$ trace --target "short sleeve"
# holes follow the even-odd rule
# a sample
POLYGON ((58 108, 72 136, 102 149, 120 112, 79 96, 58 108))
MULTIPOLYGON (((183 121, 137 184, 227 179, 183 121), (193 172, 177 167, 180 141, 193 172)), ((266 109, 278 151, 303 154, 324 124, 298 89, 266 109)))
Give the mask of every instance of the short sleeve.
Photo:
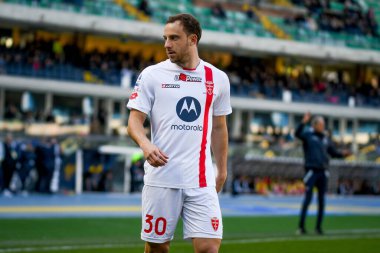
POLYGON ((144 113, 148 115, 151 111, 154 99, 154 95, 153 84, 149 77, 150 75, 148 69, 145 69, 138 77, 138 78, 134 87, 134 90, 131 95, 127 104, 127 108, 131 110, 131 109, 135 109, 144 113))
POLYGON ((213 116, 221 116, 230 114, 232 111, 230 100, 230 84, 229 80, 227 76, 223 71, 220 79, 220 83, 215 83, 215 85, 220 85, 220 91, 216 98, 215 97, 214 105, 213 116))

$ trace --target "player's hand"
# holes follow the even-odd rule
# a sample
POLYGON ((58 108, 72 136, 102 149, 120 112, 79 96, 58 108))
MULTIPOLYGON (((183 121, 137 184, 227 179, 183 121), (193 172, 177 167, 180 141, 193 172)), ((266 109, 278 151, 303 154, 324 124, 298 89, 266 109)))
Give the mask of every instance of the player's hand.
POLYGON ((164 153, 156 146, 152 144, 148 144, 147 146, 142 147, 145 159, 149 162, 148 163, 154 167, 158 167, 163 166, 168 162, 169 157, 164 153))
POLYGON ((311 114, 312 113, 309 112, 305 113, 303 117, 302 122, 303 123, 305 124, 309 122, 311 118, 311 114))
POLYGON ((218 174, 218 176, 216 178, 216 190, 218 194, 223 188, 223 186, 226 180, 227 176, 228 175, 222 175, 218 174))

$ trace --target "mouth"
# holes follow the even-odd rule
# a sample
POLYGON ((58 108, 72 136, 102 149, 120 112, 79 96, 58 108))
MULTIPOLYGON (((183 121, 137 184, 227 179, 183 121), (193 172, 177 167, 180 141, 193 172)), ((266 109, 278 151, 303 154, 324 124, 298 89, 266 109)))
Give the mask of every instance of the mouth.
POLYGON ((175 52, 173 51, 167 51, 167 54, 170 58, 170 56, 174 56, 175 54, 175 52))

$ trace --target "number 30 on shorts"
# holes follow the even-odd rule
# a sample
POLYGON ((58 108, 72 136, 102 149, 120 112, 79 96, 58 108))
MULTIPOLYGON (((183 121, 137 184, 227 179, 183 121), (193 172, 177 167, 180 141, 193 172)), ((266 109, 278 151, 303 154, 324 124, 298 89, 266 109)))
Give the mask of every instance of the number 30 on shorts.
POLYGON ((167 222, 165 218, 161 217, 157 218, 154 225, 151 221, 155 218, 151 215, 147 214, 146 217, 145 221, 148 225, 149 227, 145 229, 144 230, 145 233, 151 233, 153 229, 157 235, 164 235, 166 231, 167 222))

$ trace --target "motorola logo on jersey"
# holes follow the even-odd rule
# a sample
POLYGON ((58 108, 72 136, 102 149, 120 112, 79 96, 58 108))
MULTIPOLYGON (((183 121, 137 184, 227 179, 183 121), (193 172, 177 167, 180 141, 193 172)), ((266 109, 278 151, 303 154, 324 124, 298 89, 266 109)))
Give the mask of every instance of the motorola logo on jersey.
POLYGON ((189 97, 184 97, 178 101, 177 105, 176 106, 176 110, 178 117, 182 120, 186 122, 192 122, 196 120, 200 116, 201 112, 201 106, 198 100, 193 97, 187 96, 189 97))
POLYGON ((202 77, 196 77, 184 74, 185 73, 180 73, 179 75, 175 75, 174 80, 176 81, 193 82, 202 82, 202 77))

